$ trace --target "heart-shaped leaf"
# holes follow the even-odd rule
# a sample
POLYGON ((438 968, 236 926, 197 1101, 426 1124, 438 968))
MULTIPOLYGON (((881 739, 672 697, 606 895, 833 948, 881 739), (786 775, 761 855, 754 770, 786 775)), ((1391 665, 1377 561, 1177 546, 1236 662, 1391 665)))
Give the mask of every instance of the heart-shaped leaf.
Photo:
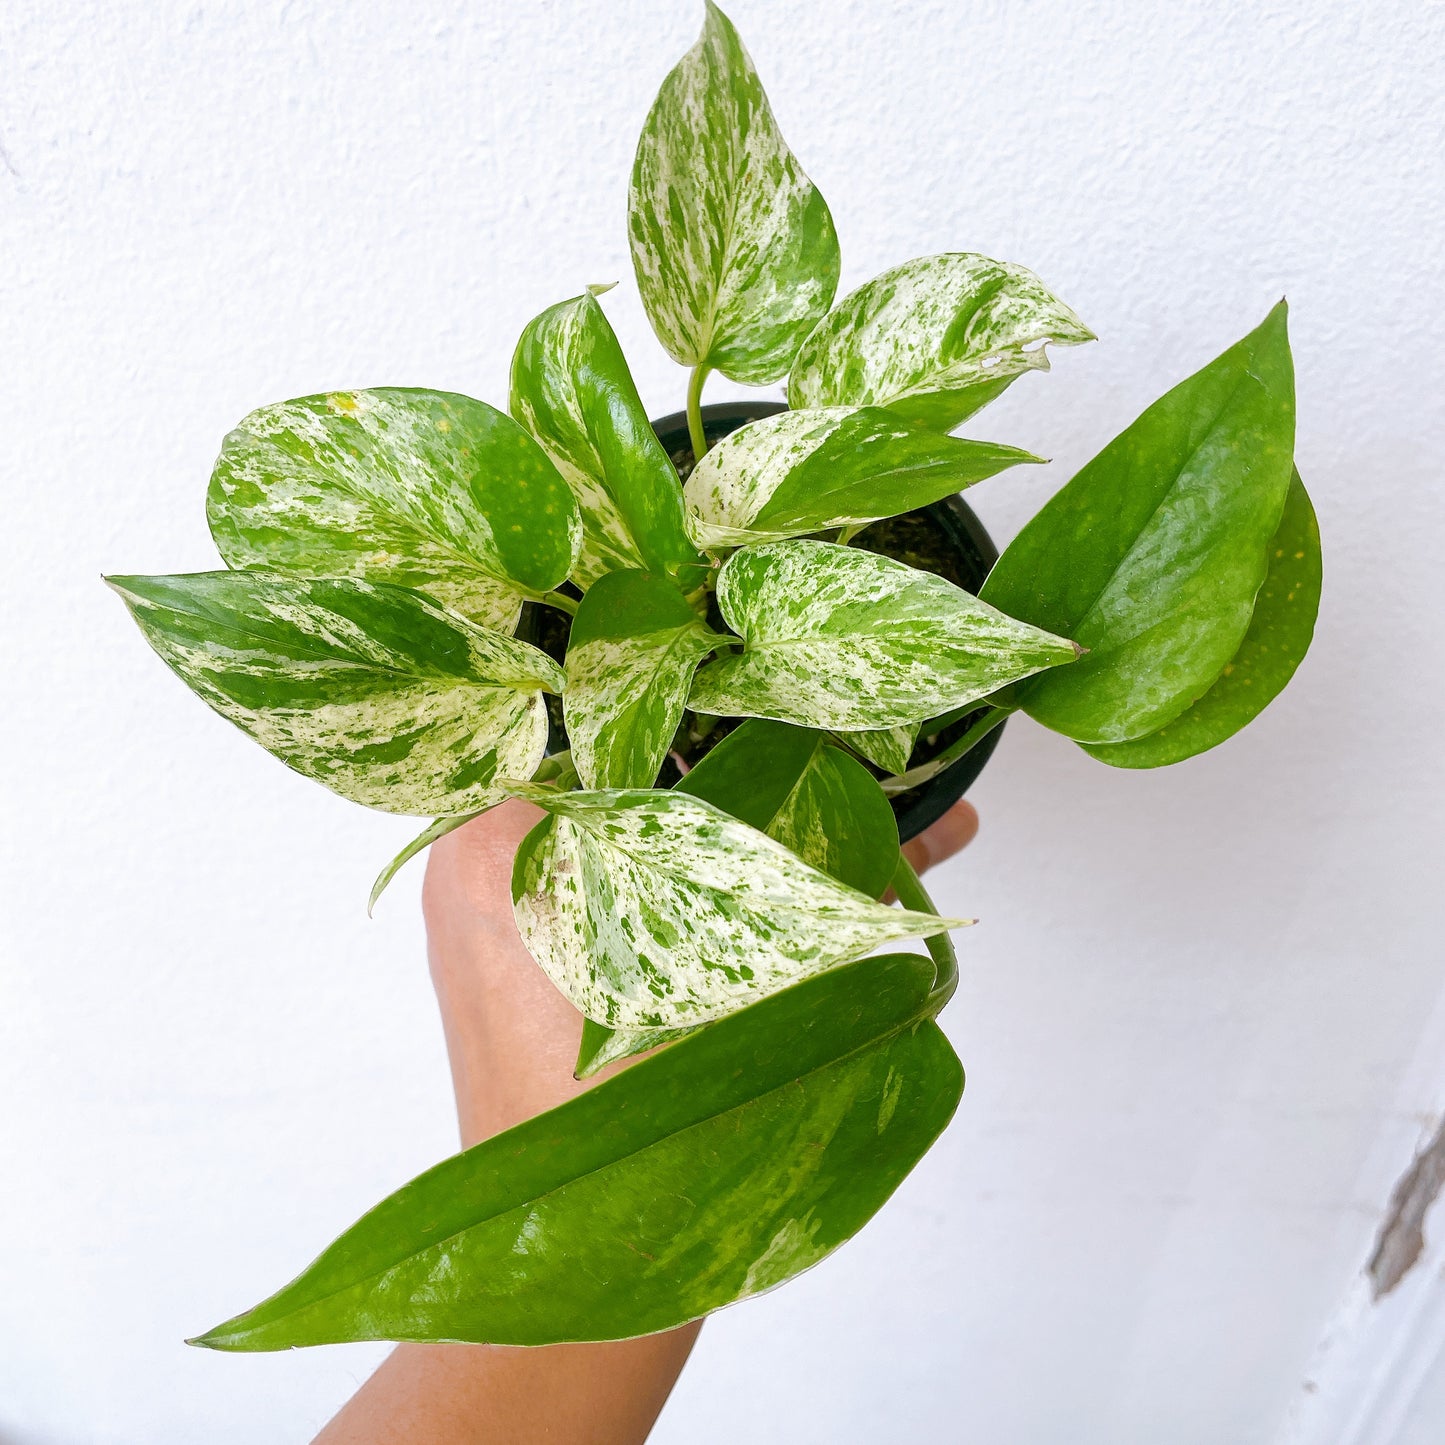
POLYGON ((668 1329, 779 1284, 825 1257, 870 1220, 947 1124, 962 1092, 962 1070, 941 1031, 928 1017, 934 967, 922 958, 894 955, 867 959, 794 987, 700 1032, 561 1106, 439 1164, 366 1213, 289 1286, 192 1343, 230 1351, 257 1351, 362 1339, 446 1341, 525 1345, 624 1338, 668 1329))
POLYGON ((1050 366, 1044 344, 1075 345, 1095 339, 1092 332, 1030 270, 970 253, 948 253, 915 259, 885 272, 846 297, 818 325, 799 350, 789 379, 788 394, 791 407, 883 406, 912 421, 946 432, 968 418, 1025 372, 1050 366))
POLYGON ((1279 526, 1291 478, 1294 435, 1294 384, 1283 301, 1258 329, 1159 400, 1079 472, 1025 527, 990 573, 980 596, 1011 615, 1068 634, 1090 651, 1075 668, 1031 682, 1014 696, 1037 721, 1082 743, 1112 743, 1139 738, 1170 723, 1209 689, 1241 646, 1267 569, 1269 542, 1279 526))
POLYGON ((669 579, 640 571, 616 571, 603 576, 584 597, 571 628, 566 660, 565 716, 574 765, 585 788, 650 787, 655 781, 680 721, 694 672, 701 660, 719 640, 669 579))
POLYGON ((693 470, 686 485, 689 532, 701 548, 718 548, 792 537, 841 526, 856 527, 936 502, 1008 467, 1042 460, 1015 448, 945 436, 876 407, 833 407, 785 412, 756 421, 729 435, 708 451, 693 470))
POLYGON ((807 863, 872 898, 880 897, 891 881, 898 862, 898 834, 895 816, 875 777, 823 733, 770 720, 750 719, 725 737, 673 789, 706 800, 790 848, 807 863))
POLYGON ((1242 644, 1212 686, 1177 718, 1152 734, 1130 742, 1084 747, 1091 755, 1114 766, 1134 768, 1157 767, 1181 761, 1218 745, 1248 724, 1284 689, 1307 651, 1313 634, 1321 589, 1322 569, 1319 533, 1313 507, 1296 470, 1280 524, 1268 547, 1268 571, 1256 599, 1251 620, 1242 644))
POLYGON ((389 388, 308 397, 260 408, 226 437, 211 478, 207 506, 212 535, 228 566, 265 568, 306 577, 352 577, 419 588, 450 609, 488 627, 511 632, 523 597, 539 597, 568 576, 579 541, 579 519, 572 493, 540 447, 510 417, 479 401, 443 392, 389 388))
POLYGON ((614 568, 642 569, 675 576, 686 591, 700 584, 705 566, 686 534, 681 488, 676 470, 652 429, 615 335, 594 295, 586 293, 542 312, 523 331, 512 361, 510 406, 514 416, 537 438, 570 484, 580 505, 583 535, 573 579, 585 588, 614 568))
POLYGON ((939 933, 962 922, 888 907, 820 873, 783 845, 709 804, 682 793, 653 789, 565 793, 522 784, 512 790, 553 814, 529 834, 518 851, 513 880, 514 912, 523 941, 557 987, 588 1017, 613 1028, 674 1028, 718 1018, 791 983, 862 955, 893 939, 939 933))
POLYGON ((689 706, 718 715, 769 717, 830 730, 879 729, 921 721, 976 700, 1036 671, 1075 660, 1073 643, 1006 616, 942 578, 868 551, 826 543, 799 540, 762 544, 733 553, 718 575, 717 600, 725 620, 745 641, 746 651, 710 662, 697 674, 689 706))
POLYGON ((644 305, 661 344, 678 363, 715 369, 737 381, 763 385, 784 375, 801 342, 833 301, 841 261, 829 209, 784 142, 752 62, 730 21, 708 0, 702 37, 665 80, 645 123, 636 152, 629 195, 629 230, 635 273, 644 305))
POLYGON ((109 578, 156 652, 201 698, 291 767, 355 801, 393 813, 454 815, 478 810, 498 800, 497 777, 530 777, 543 757, 548 729, 542 691, 561 691, 562 673, 542 651, 503 634, 484 631, 412 590, 355 580, 309 581, 238 571, 173 576, 109 578))

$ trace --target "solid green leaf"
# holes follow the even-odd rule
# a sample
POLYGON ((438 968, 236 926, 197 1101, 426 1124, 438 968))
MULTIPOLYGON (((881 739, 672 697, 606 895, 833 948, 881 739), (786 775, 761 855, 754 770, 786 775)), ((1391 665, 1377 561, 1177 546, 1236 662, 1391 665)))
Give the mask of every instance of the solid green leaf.
POLYGON ((255 1351, 363 1339, 538 1345, 566 1341, 619 1339, 668 1329, 779 1284, 824 1258, 870 1220, 944 1128, 962 1095, 962 1070, 941 1031, 927 1016, 934 966, 919 957, 869 958, 787 990, 668 1048, 569 1102, 447 1160, 391 1195, 353 1225, 293 1282, 261 1304, 192 1342, 218 1349, 255 1351))
POLYGON ((523 942, 556 986, 588 1017, 614 1028, 674 1028, 718 1018, 805 977, 862 955, 892 940, 941 932, 961 921, 890 908, 813 868, 785 846, 712 805, 680 792, 650 789, 559 793, 547 788, 523 786, 513 789, 550 812, 518 849, 513 879, 514 913, 523 942))
POLYGON ((584 788, 649 787, 654 783, 681 719, 694 672, 702 658, 717 645, 717 637, 669 579, 640 571, 615 571, 606 575, 587 592, 572 624, 566 659, 565 717, 574 765, 584 788))
POLYGON ((613 1029, 589 1019, 584 1019, 582 1038, 573 1076, 581 1080, 592 1076, 611 1064, 647 1051, 695 1032, 695 1028, 669 1029, 613 1029))
POLYGON ((701 547, 714 548, 787 538, 841 526, 855 527, 931 504, 1011 466, 1040 459, 1016 448, 945 436, 876 407, 831 407, 779 413, 742 427, 713 446, 692 471, 685 488, 690 533, 701 547))
POLYGON ((807 863, 870 897, 879 898, 891 881, 898 859, 898 832, 894 814, 875 777, 823 733, 770 720, 750 719, 730 733, 675 785, 674 790, 705 799, 791 849, 807 863))
POLYGON ((569 575, 579 539, 579 517, 570 490, 540 447, 507 415, 465 396, 425 390, 386 388, 304 397, 256 410, 226 437, 209 486, 207 505, 212 534, 225 561, 235 568, 263 567, 302 577, 353 577, 418 588, 446 606, 485 626, 512 631, 524 596, 539 597, 569 575))
POLYGON ((234 571, 174 576, 109 578, 156 652, 201 698, 291 767, 355 801, 392 813, 453 815, 479 810, 500 799, 494 779, 532 775, 543 755, 548 730, 543 691, 560 691, 563 673, 543 652, 507 635, 482 630, 411 590, 356 580, 293 580, 271 574, 234 571))
POLYGON ((1085 747, 1086 752, 1113 766, 1146 769, 1178 762, 1218 745, 1248 724, 1284 689, 1307 651, 1312 638, 1321 589, 1322 565, 1318 526, 1310 500, 1296 470, 1280 524, 1268 547, 1268 571, 1256 599, 1250 625, 1238 650, 1211 687, 1174 720, 1152 734, 1130 742, 1085 747))
POLYGON ((907 770, 917 739, 921 724, 915 723, 886 729, 841 731, 837 735, 851 747, 877 766, 892 774, 901 774, 907 770))
POLYGON ((635 272, 644 307, 664 348, 678 363, 714 369, 739 382, 764 385, 784 375, 801 342, 832 302, 840 267, 838 244, 828 207, 784 142, 752 62, 730 21, 709 0, 701 38, 664 81, 639 138, 629 192, 629 232, 635 272))
POLYGON ((1014 696, 1037 721, 1082 743, 1112 743, 1139 738, 1173 721, 1212 685, 1243 641, 1267 567, 1269 543, 1280 522, 1293 469, 1294 387, 1283 301, 1259 328, 1151 406, 1051 499, 1009 546, 979 595, 1012 616, 1071 636, 1089 651, 1073 669, 1030 682, 1014 696))
POLYGON ((606 572, 620 567, 673 574, 687 590, 700 584, 703 576, 702 561, 686 534, 681 487, 676 471, 652 428, 612 328, 593 294, 587 293, 542 311, 522 332, 511 364, 511 412, 541 443, 571 487, 580 505, 583 535, 573 579, 586 589, 606 572))
POLYGON ((969 703, 1036 671, 1075 660, 1073 643, 1008 617, 940 577, 868 551, 821 542, 796 540, 762 544, 733 553, 718 575, 717 600, 723 616, 745 642, 745 652, 718 658, 697 673, 689 706, 716 715, 769 717, 830 730, 880 729, 917 722, 969 703))
POLYGON ((457 829, 482 814, 484 809, 457 816, 437 818, 418 835, 407 843, 380 872, 374 882, 368 899, 367 914, 371 915, 378 900, 402 867, 440 838, 457 829))
POLYGON ((1046 344, 1075 345, 1095 339, 1093 333, 1030 270, 970 253, 946 253, 913 260, 883 273, 846 297, 819 324, 796 355, 787 393, 791 407, 883 406, 919 424, 945 432, 960 424, 1027 371, 1049 369, 1046 344))

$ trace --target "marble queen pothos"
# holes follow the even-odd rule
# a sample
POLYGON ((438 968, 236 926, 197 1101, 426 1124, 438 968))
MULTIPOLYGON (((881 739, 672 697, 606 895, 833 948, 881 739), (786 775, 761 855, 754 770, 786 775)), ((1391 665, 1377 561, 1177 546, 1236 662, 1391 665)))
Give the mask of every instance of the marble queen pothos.
POLYGON ((365 806, 434 819, 376 883, 440 835, 511 796, 532 799, 546 815, 518 851, 513 887, 517 925, 533 957, 587 1018, 578 1072, 657 1048, 581 1098, 443 1163, 384 1200, 281 1292, 197 1340, 238 1351, 367 1338, 535 1343, 623 1337, 676 1325, 782 1281, 826 1255, 870 1218, 947 1123, 963 1087, 960 1066, 935 1022, 957 979, 950 929, 905 863, 888 800, 946 767, 1009 714, 1024 712, 1112 766, 1155 768, 1211 748, 1247 724, 1286 684, 1309 644, 1320 586, 1319 532, 1294 460, 1294 392, 1283 302, 1255 330, 1161 397, 1054 495, 1007 550, 978 594, 850 542, 871 523, 920 508, 1036 456, 951 433, 1025 373, 1048 370, 1047 349, 1093 339, 1076 314, 1024 267, 961 251, 903 262, 834 304, 840 253, 828 206, 782 138, 751 60, 728 19, 708 3, 701 38, 668 77, 643 126, 628 197, 636 283, 661 345, 690 372, 686 407, 696 463, 685 486, 653 431, 594 286, 541 312, 516 344, 508 408, 418 387, 327 392, 255 410, 224 439, 206 500, 223 570, 111 580, 156 652, 202 699, 298 772, 365 806), (700 395, 711 372, 751 385, 785 381, 789 410, 745 426, 708 451, 700 395), (515 632, 526 603, 571 619, 563 665, 515 632), (676 738, 722 737, 674 787, 658 785, 676 738), (939 756, 909 768, 918 729, 979 714, 939 756), (547 757, 547 695, 560 697, 571 748, 547 757), (921 937, 928 952, 875 955, 880 945, 921 937))

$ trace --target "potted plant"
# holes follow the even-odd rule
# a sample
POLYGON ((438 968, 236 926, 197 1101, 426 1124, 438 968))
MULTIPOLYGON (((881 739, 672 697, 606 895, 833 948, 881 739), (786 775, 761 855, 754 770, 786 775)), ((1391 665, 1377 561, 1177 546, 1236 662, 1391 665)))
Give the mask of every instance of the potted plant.
POLYGON ((729 21, 709 3, 701 39, 666 79, 638 143, 628 213, 637 284, 661 344, 691 372, 684 426, 649 423, 594 287, 539 314, 516 346, 508 414, 463 396, 405 388, 331 393, 261 408, 226 437, 208 489, 208 516, 226 571, 112 579, 156 652, 205 700, 296 770, 367 806, 436 819, 376 883, 432 840, 509 796, 532 799, 546 814, 518 852, 513 887, 517 924, 530 952, 587 1019, 578 1071, 653 1051, 575 1100, 443 1162, 379 1204, 279 1293, 196 1341, 239 1351, 369 1338, 533 1344, 626 1337, 670 1327, 782 1282, 830 1252, 871 1218, 948 1122, 962 1092, 962 1069, 934 1020, 955 989, 954 919, 940 917, 900 852, 894 805, 978 757, 1007 716, 1023 712, 1113 767, 1154 768, 1210 749, 1248 723, 1286 683, 1309 645, 1320 585, 1319 534, 1294 458, 1293 376, 1282 302, 1246 337, 1168 392, 1057 492, 997 561, 956 493, 1035 456, 951 433, 1058 346, 1093 335, 1029 270, 961 252, 901 264, 834 304, 840 254, 828 208, 781 138, 751 62, 729 21), (713 371, 745 384, 787 383, 787 408, 703 408, 703 383, 713 371), (910 937, 928 950, 872 956, 881 945, 910 937))

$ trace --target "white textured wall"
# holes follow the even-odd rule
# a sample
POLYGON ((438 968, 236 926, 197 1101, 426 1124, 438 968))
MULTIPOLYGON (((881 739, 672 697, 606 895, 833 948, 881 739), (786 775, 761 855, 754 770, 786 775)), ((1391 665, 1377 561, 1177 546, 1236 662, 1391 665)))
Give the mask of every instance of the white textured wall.
MULTIPOLYGON (((1264 1445, 1273 1441, 1420 1127, 1401 1082, 1442 984, 1439 899, 1442 676, 1441 140, 1445 11, 1405 0, 1178 3, 733 3, 789 138, 834 208, 849 286, 910 255, 964 247, 1034 266, 1104 338, 1021 383, 975 429, 1057 458, 1055 467, 985 483, 978 505, 1002 538, 1151 398, 1232 342, 1288 292, 1299 372, 1300 466, 1320 508, 1328 584, 1317 646, 1290 693, 1243 738, 1162 774, 1118 774, 1019 721, 977 790, 982 839, 939 880, 942 902, 985 919, 963 942, 964 985, 946 1020, 971 1076, 959 1119, 879 1222, 805 1281, 713 1321, 656 1437, 665 1443, 971 1441, 984 1445, 1264 1445)), ((221 435, 255 404, 330 387, 422 383, 502 400, 512 340, 530 315, 588 282, 625 279, 607 304, 655 411, 679 407, 683 377, 653 343, 631 292, 622 216, 631 147, 652 92, 701 21, 693 3, 6 1, 0 9, 0 585, 3 589, 5 862, 0 971, 0 1442, 302 1441, 378 1358, 372 1347, 229 1358, 179 1343, 284 1280, 360 1209, 453 1147, 442 1047, 423 963, 413 873, 367 923, 365 888, 412 824, 366 813, 291 775, 188 696, 149 652, 98 574, 212 566, 201 495, 221 435)))

